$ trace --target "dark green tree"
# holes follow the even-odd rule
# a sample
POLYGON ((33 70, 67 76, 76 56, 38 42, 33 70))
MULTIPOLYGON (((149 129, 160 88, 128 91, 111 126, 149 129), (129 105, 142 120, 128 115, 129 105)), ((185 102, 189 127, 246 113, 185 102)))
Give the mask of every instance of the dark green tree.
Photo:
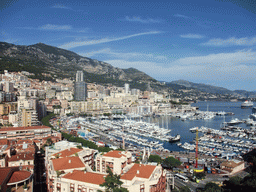
POLYGON ((238 176, 233 176, 235 177, 231 177, 230 179, 223 182, 224 185, 223 188, 225 191, 241 191, 241 181, 242 179, 238 176))
POLYGON ((99 185, 102 187, 105 187, 105 191, 108 192, 127 192, 129 191, 125 188, 124 188, 120 186, 124 183, 121 181, 120 180, 120 175, 114 174, 113 173, 109 167, 107 167, 107 171, 108 175, 104 178, 105 180, 105 182, 99 185))
POLYGON ((222 192, 223 191, 221 187, 220 188, 217 184, 210 182, 208 182, 205 186, 204 188, 205 192, 222 192))
POLYGON ((49 146, 53 144, 53 142, 51 138, 47 138, 46 145, 49 146))
POLYGON ((169 157, 163 160, 165 161, 162 162, 162 166, 165 168, 170 169, 174 169, 172 168, 176 167, 180 166, 182 162, 181 162, 177 159, 173 157, 169 157))
POLYGON ((148 162, 154 162, 161 163, 162 161, 161 157, 157 155, 150 155, 148 159, 148 162))
POLYGON ((184 186, 180 188, 179 192, 191 192, 190 188, 188 186, 184 186))

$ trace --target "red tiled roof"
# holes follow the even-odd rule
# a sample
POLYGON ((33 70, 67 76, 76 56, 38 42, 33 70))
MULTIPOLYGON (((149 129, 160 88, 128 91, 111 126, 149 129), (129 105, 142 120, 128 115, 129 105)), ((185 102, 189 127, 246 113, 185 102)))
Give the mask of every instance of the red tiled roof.
POLYGON ((62 178, 63 178, 79 181, 88 183, 95 184, 99 185, 105 182, 104 177, 106 175, 96 173, 80 171, 76 170, 77 171, 73 171, 73 173, 69 173, 63 176, 62 178))
POLYGON ((39 129, 50 129, 50 127, 46 126, 42 125, 44 126, 36 126, 22 127, 5 127, 0 129, 0 132, 8 131, 23 130, 39 129))
POLYGON ((17 141, 17 145, 20 145, 24 143, 29 144, 33 144, 33 141, 29 139, 25 139, 27 140, 19 140, 17 141))
POLYGON ((81 161, 79 157, 63 157, 65 158, 52 159, 53 166, 55 171, 60 170, 72 169, 76 168, 80 168, 85 167, 85 166, 82 161, 81 161))
POLYGON ((0 168, 0 174, 1 172, 0 177, 0 185, 2 185, 2 184, 8 175, 9 174, 10 174, 12 168, 0 168))
POLYGON ((120 158, 123 156, 126 156, 122 154, 122 151, 118 151, 114 150, 112 151, 111 151, 103 155, 103 156, 107 157, 111 157, 120 158))
POLYGON ((156 167, 157 166, 150 165, 136 164, 135 163, 128 172, 121 176, 121 179, 128 180, 132 180, 135 176, 138 177, 142 178, 146 178, 148 179, 152 174, 156 167))
POLYGON ((8 183, 14 183, 19 182, 25 180, 29 178, 31 174, 29 171, 15 171, 12 175, 8 183))
POLYGON ((41 143, 41 141, 36 139, 32 140, 36 143, 41 143))
POLYGON ((27 160, 34 160, 34 154, 32 153, 18 153, 18 154, 11 156, 11 158, 7 161, 11 162, 12 161, 27 160))
POLYGON ((67 157, 75 154, 76 153, 80 152, 81 150, 82 152, 82 149, 74 148, 69 148, 71 149, 67 149, 54 154, 51 156, 57 156, 55 155, 59 154, 59 157, 67 157))
POLYGON ((0 145, 8 145, 8 140, 6 139, 0 139, 0 145))

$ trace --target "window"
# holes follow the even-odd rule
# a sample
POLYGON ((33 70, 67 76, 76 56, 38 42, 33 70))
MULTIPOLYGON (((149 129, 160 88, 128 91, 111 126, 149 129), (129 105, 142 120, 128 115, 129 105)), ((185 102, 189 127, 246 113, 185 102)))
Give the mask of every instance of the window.
POLYGON ((144 184, 143 184, 141 185, 140 186, 140 192, 144 192, 144 187, 145 189, 144 184))

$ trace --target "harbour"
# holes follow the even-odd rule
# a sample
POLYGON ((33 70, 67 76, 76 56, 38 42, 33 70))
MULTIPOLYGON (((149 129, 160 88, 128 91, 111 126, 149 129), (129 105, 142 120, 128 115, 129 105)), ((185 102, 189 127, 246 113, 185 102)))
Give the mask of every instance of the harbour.
POLYGON ((241 108, 241 102, 228 102, 208 101, 210 102, 200 101, 191 105, 200 109, 194 112, 173 113, 171 114, 164 113, 156 116, 142 116, 116 115, 110 119, 107 117, 95 117, 87 119, 81 117, 70 120, 69 124, 74 127, 74 124, 79 124, 80 128, 78 131, 81 137, 87 138, 108 138, 104 141, 113 141, 110 147, 118 148, 124 145, 129 148, 153 150, 169 152, 174 151, 195 151, 195 143, 194 141, 196 136, 195 131, 197 127, 199 134, 199 152, 211 156, 217 156, 227 158, 235 156, 238 157, 256 147, 255 142, 254 121, 249 118, 252 113, 252 108, 241 108), (229 147, 229 152, 223 149, 229 147), (125 142, 123 143, 123 138, 125 142))

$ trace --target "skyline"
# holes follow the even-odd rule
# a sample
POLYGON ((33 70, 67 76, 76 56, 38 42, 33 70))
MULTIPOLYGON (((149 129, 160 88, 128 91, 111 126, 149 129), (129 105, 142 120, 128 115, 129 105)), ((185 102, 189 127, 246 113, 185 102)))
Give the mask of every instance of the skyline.
POLYGON ((197 83, 202 83, 227 88, 231 90, 240 89, 251 91, 256 91, 256 41, 255 26, 256 3, 244 0, 230 2, 226 0, 218 1, 211 0, 206 2, 196 0, 192 3, 186 0, 168 2, 160 1, 156 2, 150 1, 133 2, 103 1, 54 1, 48 2, 19 0, 9 3, 1 1, 1 8, 0 41, 23 45, 35 44, 40 42, 75 52, 80 55, 106 62, 116 67, 123 68, 133 67, 144 72, 157 80, 168 82, 181 79, 197 83))

